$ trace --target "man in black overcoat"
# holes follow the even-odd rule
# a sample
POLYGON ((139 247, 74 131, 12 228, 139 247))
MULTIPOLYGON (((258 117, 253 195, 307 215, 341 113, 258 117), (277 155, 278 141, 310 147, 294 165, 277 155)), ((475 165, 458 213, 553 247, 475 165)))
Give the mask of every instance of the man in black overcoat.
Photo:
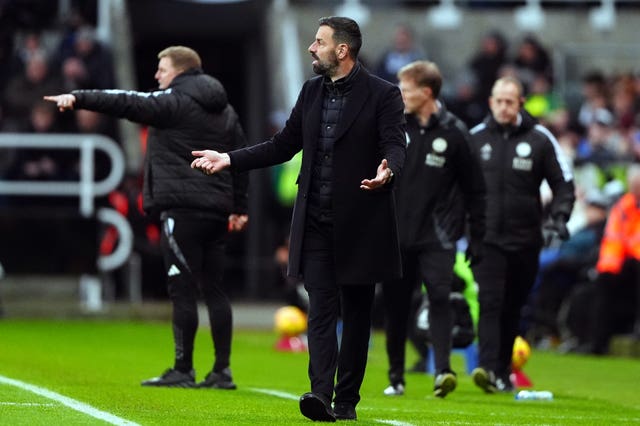
POLYGON ((401 267, 392 178, 401 171, 405 158, 404 107, 399 88, 369 73, 356 59, 363 40, 357 23, 349 18, 331 17, 320 19, 316 38, 308 49, 313 59, 313 69, 319 76, 306 81, 284 129, 265 142, 244 149, 223 153, 209 150, 195 151, 192 166, 208 174, 216 173, 228 167, 240 171, 272 166, 287 161, 302 149, 303 158, 298 181, 298 192, 291 225, 289 275, 302 278, 310 300, 308 324, 310 391, 300 398, 300 409, 303 415, 315 421, 334 421, 338 419, 356 419, 355 407, 361 398, 359 392, 366 366, 375 283, 401 277, 401 267), (342 341, 339 349, 336 328, 340 312, 343 322, 342 341))

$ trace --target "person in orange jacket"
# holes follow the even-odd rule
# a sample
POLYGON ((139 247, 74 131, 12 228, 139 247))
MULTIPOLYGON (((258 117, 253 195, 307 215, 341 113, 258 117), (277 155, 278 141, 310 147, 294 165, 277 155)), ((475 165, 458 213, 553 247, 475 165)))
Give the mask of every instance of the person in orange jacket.
POLYGON ((635 164, 628 167, 627 174, 628 190, 611 208, 601 243, 598 261, 596 268, 599 274, 596 283, 596 305, 592 352, 596 354, 608 353, 609 340, 615 331, 634 325, 634 333, 640 337, 640 276, 640 165, 635 164))

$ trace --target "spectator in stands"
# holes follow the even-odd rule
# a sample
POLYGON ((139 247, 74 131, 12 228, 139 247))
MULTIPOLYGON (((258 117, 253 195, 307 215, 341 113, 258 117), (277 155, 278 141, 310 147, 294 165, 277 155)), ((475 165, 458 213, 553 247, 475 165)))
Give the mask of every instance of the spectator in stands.
POLYGON ((488 111, 486 104, 486 98, 481 100, 477 92, 478 86, 475 76, 467 69, 460 73, 453 82, 454 91, 446 98, 444 93, 443 98, 450 112, 457 116, 469 127, 476 125, 485 117, 488 111))
POLYGON ((538 275, 538 281, 532 293, 531 319, 532 325, 529 333, 535 341, 547 346, 560 338, 560 331, 558 325, 558 313, 562 304, 575 285, 581 282, 589 281, 591 270, 595 267, 598 257, 599 248, 608 214, 609 202, 608 198, 598 190, 593 190, 584 198, 586 224, 558 246, 543 249, 540 258, 540 269, 538 275))
POLYGON ((611 208, 600 247, 599 256, 596 267, 598 274, 596 282, 596 305, 592 346, 591 351, 595 354, 604 354, 608 352, 609 342, 613 334, 619 332, 634 332, 636 338, 640 338, 640 165, 632 164, 627 171, 628 191, 611 208))
POLYGON ((63 83, 63 90, 70 92, 74 90, 80 90, 88 87, 89 73, 83 61, 77 57, 69 57, 62 63, 61 72, 63 83))
MULTIPOLYGON (((91 134, 96 134, 103 135, 117 142, 117 132, 115 124, 110 116, 93 111, 81 109, 73 111, 73 121, 71 129, 74 133, 91 134)), ((107 175, 111 167, 110 162, 107 155, 98 150, 95 154, 94 166, 95 170, 95 179, 104 179, 107 175)))
POLYGON ((384 79, 393 83, 397 83, 397 72, 404 66, 411 62, 425 58, 425 54, 423 50, 417 43, 415 39, 415 34, 412 28, 405 24, 399 24, 395 29, 392 47, 384 52, 378 62, 375 68, 375 74, 384 79))
POLYGON ((609 105, 609 98, 607 81, 603 73, 599 71, 589 71, 582 79, 582 83, 581 87, 583 99, 577 113, 577 121, 579 125, 586 129, 594 120, 596 112, 601 109, 608 109, 609 105))
POLYGON ((17 45, 10 64, 11 75, 16 75, 23 74, 27 64, 34 55, 42 55, 48 58, 48 53, 42 44, 40 32, 33 30, 24 33, 20 39, 22 41, 17 45))
POLYGON ((521 41, 516 51, 516 55, 512 62, 516 69, 518 79, 522 82, 525 90, 525 95, 529 93, 536 77, 540 75, 544 77, 549 82, 552 87, 553 83, 553 71, 551 57, 546 49, 535 36, 530 34, 525 36, 521 41))
MULTIPOLYGON (((67 178, 71 169, 69 160, 71 155, 67 150, 45 149, 23 149, 17 151, 17 156, 7 178, 15 180, 62 180, 67 178)), ((46 134, 49 133, 58 133, 62 131, 56 112, 55 106, 41 99, 33 104, 29 113, 25 119, 14 122, 15 127, 7 130, 17 132, 46 134)))
POLYGON ((60 90, 61 85, 60 80, 56 74, 50 71, 50 66, 47 58, 42 52, 31 56, 26 65, 24 73, 13 77, 8 84, 4 96, 5 111, 7 118, 14 120, 23 118, 28 116, 33 105, 45 95, 49 93, 54 93, 60 90))
POLYGON ((158 53, 159 64, 155 77, 159 84, 159 90, 152 93, 115 90, 81 90, 57 96, 47 96, 46 99, 56 103, 60 110, 87 109, 150 125, 144 187, 144 208, 147 213, 159 215, 162 221, 161 243, 168 282, 168 289, 173 305, 173 324, 175 351, 174 366, 160 376, 142 382, 143 386, 196 387, 193 365, 193 351, 198 322, 197 300, 201 293, 207 306, 215 350, 214 363, 211 371, 197 386, 207 388, 235 389, 230 368, 232 317, 230 302, 221 287, 227 230, 243 230, 247 222, 247 192, 248 178, 245 173, 226 171, 212 178, 189 168, 192 149, 230 150, 242 147, 247 144, 237 115, 227 100, 226 92, 219 81, 203 72, 200 56, 192 49, 182 46, 171 46, 158 53))
POLYGON ((543 125, 548 126, 550 120, 553 115, 564 109, 562 99, 554 91, 550 81, 543 73, 535 75, 531 84, 529 92, 526 97, 524 107, 532 116, 539 120, 543 125))
POLYGON ((620 138, 614 126, 614 118, 611 112, 606 109, 598 109, 593 112, 593 121, 587 128, 586 136, 579 141, 576 151, 575 163, 576 167, 586 163, 592 163, 601 169, 605 169, 622 158, 621 152, 620 138))
POLYGON ((492 86, 498 77, 499 70, 507 63, 507 55, 508 43, 503 34, 498 30, 492 30, 481 37, 479 49, 472 57, 467 65, 474 76, 476 92, 476 100, 482 103, 484 112, 483 117, 488 113, 487 100, 491 93, 492 86))
POLYGON ((625 132, 634 125, 635 116, 638 112, 637 108, 638 96, 635 89, 635 82, 632 75, 628 74, 622 74, 615 79, 612 85, 611 107, 615 118, 615 126, 621 131, 625 132))
POLYGON ((83 26, 76 31, 73 43, 73 50, 68 55, 61 58, 62 62, 62 69, 68 89, 108 89, 113 87, 115 82, 113 63, 111 53, 107 46, 101 43, 96 37, 94 29, 88 26, 83 26))

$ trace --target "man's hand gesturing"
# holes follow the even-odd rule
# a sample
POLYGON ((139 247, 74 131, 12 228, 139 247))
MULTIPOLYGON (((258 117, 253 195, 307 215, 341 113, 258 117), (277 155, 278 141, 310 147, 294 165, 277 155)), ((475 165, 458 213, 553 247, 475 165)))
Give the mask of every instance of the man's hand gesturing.
POLYGON ((199 157, 192 161, 191 166, 192 168, 201 170, 204 173, 210 175, 218 172, 230 166, 230 158, 228 154, 219 152, 212 150, 205 150, 201 151, 192 151, 192 156, 199 157))

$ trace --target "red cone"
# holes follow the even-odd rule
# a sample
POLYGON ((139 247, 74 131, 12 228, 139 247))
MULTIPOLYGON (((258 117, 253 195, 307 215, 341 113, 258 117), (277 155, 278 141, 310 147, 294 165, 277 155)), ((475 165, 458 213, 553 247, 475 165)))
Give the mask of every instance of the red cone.
POLYGON ((533 383, 528 377, 522 370, 513 370, 510 378, 513 385, 517 388, 528 388, 533 387, 533 383))
POLYGON ((276 350, 284 352, 303 352, 307 351, 306 338, 297 336, 282 336, 275 346, 276 350))

